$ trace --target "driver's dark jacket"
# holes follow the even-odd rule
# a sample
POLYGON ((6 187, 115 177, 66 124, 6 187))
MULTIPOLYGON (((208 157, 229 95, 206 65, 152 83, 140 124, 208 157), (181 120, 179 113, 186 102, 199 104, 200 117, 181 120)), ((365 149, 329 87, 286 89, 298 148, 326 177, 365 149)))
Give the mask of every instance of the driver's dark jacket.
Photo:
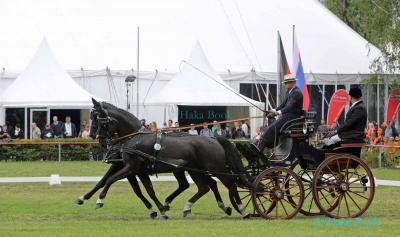
POLYGON ((344 123, 337 129, 337 133, 344 143, 349 142, 364 142, 365 134, 365 129, 367 121, 367 112, 365 107, 362 101, 360 101, 350 108, 346 115, 344 123))
POLYGON ((283 115, 287 114, 301 116, 303 115, 303 109, 302 111, 303 103, 303 96, 301 91, 296 85, 287 95, 286 97, 282 102, 276 109, 278 111, 280 110, 282 114, 283 115))

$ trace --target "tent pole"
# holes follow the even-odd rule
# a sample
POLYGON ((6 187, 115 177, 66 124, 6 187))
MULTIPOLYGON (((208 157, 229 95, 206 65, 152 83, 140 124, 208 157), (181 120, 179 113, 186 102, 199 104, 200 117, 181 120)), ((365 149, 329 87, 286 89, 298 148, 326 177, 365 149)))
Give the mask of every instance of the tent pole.
POLYGON ((379 127, 380 121, 380 108, 379 99, 380 97, 379 93, 380 95, 379 90, 379 77, 378 75, 377 84, 377 99, 376 97, 377 101, 376 99, 377 105, 377 121, 379 127))
POLYGON ((27 139, 28 129, 27 122, 28 124, 27 117, 28 117, 27 114, 27 107, 25 107, 24 110, 24 122, 25 120, 24 127, 24 138, 27 139))
POLYGON ((321 106, 322 110, 322 119, 325 120, 325 111, 324 104, 325 88, 325 84, 323 84, 322 87, 322 97, 321 102, 322 108, 321 106))
POLYGON ((136 70, 137 75, 136 77, 137 83, 137 99, 136 103, 137 101, 136 107, 137 105, 136 111, 136 115, 138 119, 140 119, 139 114, 139 27, 137 27, 137 72, 136 70))

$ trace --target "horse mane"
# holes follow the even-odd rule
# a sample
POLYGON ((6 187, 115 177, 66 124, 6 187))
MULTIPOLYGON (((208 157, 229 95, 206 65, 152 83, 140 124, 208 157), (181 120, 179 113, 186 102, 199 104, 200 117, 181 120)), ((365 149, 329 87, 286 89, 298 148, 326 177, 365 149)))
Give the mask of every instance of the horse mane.
MULTIPOLYGON (((104 108, 108 110, 114 110, 128 117, 131 122, 129 123, 135 123, 135 127, 136 125, 139 130, 141 125, 141 124, 139 119, 135 116, 129 112, 120 108, 117 107, 107 102, 101 102, 103 107, 104 108)), ((108 111, 111 112, 113 111, 108 111)))

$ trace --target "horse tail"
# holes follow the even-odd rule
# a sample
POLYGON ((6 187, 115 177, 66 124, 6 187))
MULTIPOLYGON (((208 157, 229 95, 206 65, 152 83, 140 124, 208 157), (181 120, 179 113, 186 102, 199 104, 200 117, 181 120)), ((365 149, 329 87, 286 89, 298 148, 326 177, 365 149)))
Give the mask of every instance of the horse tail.
POLYGON ((236 174, 238 174, 240 180, 245 186, 250 187, 252 186, 251 176, 247 173, 246 169, 245 169, 241 160, 241 155, 234 145, 227 139, 222 137, 216 137, 216 139, 223 148, 224 150, 228 165, 230 166, 232 171, 236 174))

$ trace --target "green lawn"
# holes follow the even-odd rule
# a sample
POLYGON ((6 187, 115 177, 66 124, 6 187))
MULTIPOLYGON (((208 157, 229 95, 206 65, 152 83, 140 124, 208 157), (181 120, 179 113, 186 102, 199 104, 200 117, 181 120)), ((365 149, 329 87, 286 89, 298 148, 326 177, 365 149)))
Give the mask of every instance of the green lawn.
MULTIPOLYGON (((192 237, 199 236, 294 236, 327 236, 400 236, 400 224, 400 203, 398 198, 400 194, 400 188, 390 187, 378 187, 374 201, 370 208, 362 217, 362 221, 372 221, 376 224, 366 226, 354 223, 350 226, 339 226, 332 224, 318 224, 328 222, 320 217, 306 217, 300 214, 290 221, 266 221, 262 219, 242 220, 239 215, 235 213, 230 217, 225 216, 217 206, 213 197, 210 193, 206 195, 195 204, 191 216, 184 219, 181 214, 184 203, 196 190, 193 186, 176 199, 171 208, 168 221, 150 220, 147 216, 147 211, 137 198, 133 196, 130 188, 127 183, 117 183, 112 187, 106 200, 103 209, 95 210, 93 209, 97 196, 95 196, 84 205, 80 206, 73 204, 74 199, 90 189, 94 183, 70 183, 51 187, 46 184, 0 184, 0 236, 97 236, 188 236, 192 237)), ((155 189, 161 200, 176 188, 176 183, 155 183, 155 189)), ((221 187, 222 195, 227 205, 227 191, 221 187)))
MULTIPOLYGON (((0 177, 34 177, 49 176, 52 174, 59 174, 62 176, 102 176, 110 166, 109 164, 106 164, 99 161, 66 161, 62 162, 48 161, 36 161, 32 162, 0 162, 0 177)), ((394 180, 400 180, 400 169, 382 169, 376 168, 372 170, 374 175, 377 179, 394 180)))

